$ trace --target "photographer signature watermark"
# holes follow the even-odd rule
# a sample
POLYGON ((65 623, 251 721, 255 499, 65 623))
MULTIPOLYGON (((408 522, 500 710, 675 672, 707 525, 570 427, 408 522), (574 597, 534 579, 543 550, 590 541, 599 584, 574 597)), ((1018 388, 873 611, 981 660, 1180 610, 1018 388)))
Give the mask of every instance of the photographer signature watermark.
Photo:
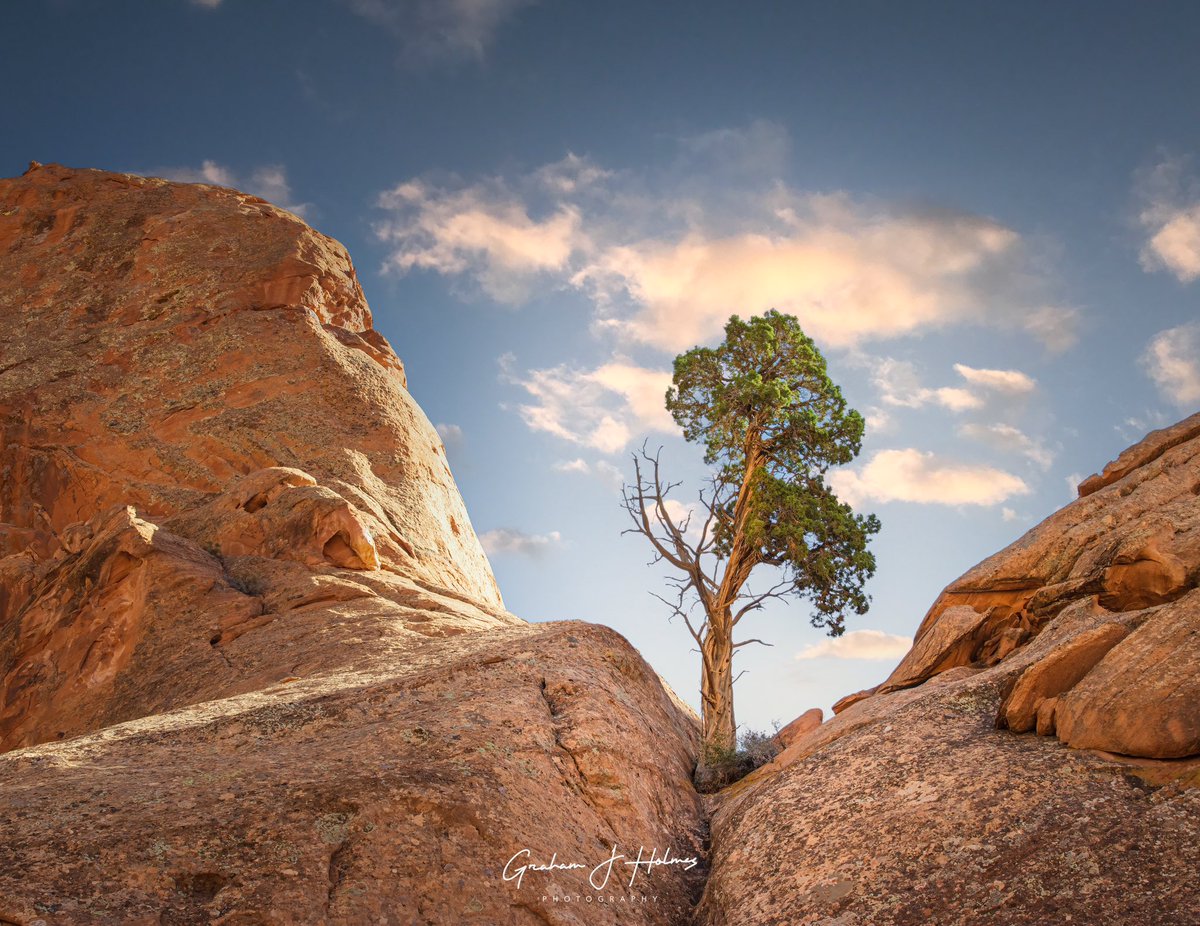
POLYGON ((627 887, 633 888, 640 872, 649 875, 657 867, 677 867, 684 872, 690 870, 700 863, 697 857, 674 857, 669 846, 660 855, 656 847, 652 847, 647 857, 645 847, 639 846, 636 858, 630 858, 614 845, 609 856, 595 865, 582 862, 560 862, 555 852, 547 863, 541 864, 531 861, 532 853, 528 848, 522 849, 513 855, 505 865, 502 875, 504 882, 516 881, 516 887, 520 888, 527 873, 547 873, 559 871, 588 871, 588 881, 594 890, 601 891, 608 885, 619 865, 630 869, 627 887))

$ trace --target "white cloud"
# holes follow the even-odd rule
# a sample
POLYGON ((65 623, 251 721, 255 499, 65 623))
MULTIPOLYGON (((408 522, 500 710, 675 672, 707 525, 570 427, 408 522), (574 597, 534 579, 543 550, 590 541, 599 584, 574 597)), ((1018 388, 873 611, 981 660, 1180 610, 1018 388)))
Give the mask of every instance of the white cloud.
POLYGON ((879 451, 858 471, 844 469, 833 471, 828 475, 828 482, 840 498, 854 506, 866 503, 899 501, 951 505, 995 505, 1013 496, 1030 493, 1027 484, 1018 476, 988 465, 970 464, 941 459, 933 454, 910 449, 879 451))
POLYGON ((593 476, 606 485, 615 488, 623 484, 624 478, 620 469, 606 460, 588 461, 583 458, 555 462, 552 467, 555 471, 567 473, 574 473, 593 476))
POLYGON ((518 411, 528 427, 606 453, 614 453, 624 449, 630 441, 650 431, 671 432, 677 428, 665 408, 665 393, 671 381, 671 373, 641 367, 619 357, 592 370, 582 370, 563 365, 516 374, 512 370, 512 357, 501 358, 502 375, 505 380, 523 388, 533 401, 519 406, 518 411))
POLYGON ((442 439, 443 443, 448 450, 460 448, 464 441, 464 434, 463 430, 459 425, 450 423, 439 423, 435 425, 436 431, 442 439))
POLYGON ((1085 477, 1081 474, 1077 472, 1073 472, 1065 477, 1066 484, 1068 489, 1069 496, 1074 499, 1078 494, 1078 488, 1085 477))
POLYGON ((999 450, 1019 453, 1042 469, 1049 469, 1056 455, 1040 441, 1032 438, 1015 426, 1002 423, 989 424, 975 423, 967 423, 958 430, 962 436, 983 442, 999 450))
POLYGON ((998 393, 1009 397, 1030 393, 1035 387, 1035 381, 1024 373, 1014 370, 977 369, 960 363, 954 364, 954 370, 966 380, 969 388, 950 386, 932 388, 923 386, 914 363, 889 357, 875 358, 859 355, 854 362, 871 368, 872 382, 879 391, 881 402, 886 406, 913 408, 934 404, 958 413, 982 407, 986 401, 986 393, 998 393))
POLYGON ((1192 322, 1160 332, 1151 340, 1142 357, 1142 364, 1164 398, 1176 405, 1186 409, 1194 409, 1200 405, 1200 322, 1192 322))
POLYGON ((1060 353, 1076 344, 1082 315, 1077 308, 1068 306, 1043 306, 1024 313, 1021 324, 1024 330, 1040 342, 1049 352, 1060 353))
POLYGON ((1002 393, 1018 395, 1032 392, 1036 385, 1036 381, 1023 372, 1012 370, 984 369, 971 367, 957 362, 953 368, 969 383, 978 387, 1002 393))
POLYGON ((1009 229, 975 215, 909 214, 856 204, 847 196, 816 196, 787 191, 788 206, 760 216, 753 230, 730 235, 696 228, 677 233, 616 242, 595 254, 571 280, 594 295, 608 326, 635 340, 674 352, 711 339, 732 313, 756 314, 773 307, 797 315, 808 333, 824 345, 837 347, 980 319, 983 313, 981 294, 973 287, 972 276, 1007 258, 1017 249, 1019 237, 1009 229))
POLYGON ((1018 520, 1019 516, 1017 512, 1013 509, 1008 507, 1003 507, 1001 511, 1001 517, 1004 522, 1012 522, 1018 520))
MULTIPOLYGON (((435 187, 417 179, 400 184, 380 196, 378 204, 393 216, 375 226, 376 236, 392 248, 383 269, 401 274, 417 269, 448 275, 465 274, 474 279, 487 295, 499 302, 514 304, 524 301, 538 275, 567 272, 570 255, 582 244, 579 210, 573 205, 561 203, 552 205, 544 216, 532 218, 528 206, 498 181, 456 189, 435 187)), ((569 182, 563 171, 542 175, 541 183, 562 184, 569 182)), ((570 172, 577 176, 585 170, 582 165, 570 172)))
POLYGON ((428 64, 441 61, 469 58, 481 60, 503 22, 523 7, 531 5, 534 0, 345 0, 354 12, 393 34, 400 43, 402 60, 416 64, 428 64))
POLYGON ((581 457, 566 461, 560 461, 553 464, 553 469, 560 472, 575 473, 581 473, 586 474, 591 472, 591 467, 589 463, 581 457))
POLYGON ((1188 159, 1165 154, 1159 162, 1139 172, 1135 179, 1135 191, 1142 203, 1138 219, 1148 237, 1140 252, 1141 266, 1148 272, 1163 270, 1170 272, 1181 282, 1189 283, 1200 277, 1200 187, 1188 173, 1188 159))
POLYGON ((883 358, 874 364, 872 376, 873 382, 880 393, 880 399, 886 405, 910 408, 918 408, 928 404, 936 404, 954 411, 962 411, 983 405, 981 398, 968 390, 954 387, 930 388, 922 386, 914 364, 908 361, 902 361, 891 358, 883 358))
POLYGON ((183 183, 201 183, 232 188, 257 196, 302 218, 311 209, 311 204, 293 202, 292 193, 285 167, 278 164, 255 167, 248 175, 238 174, 231 169, 212 160, 204 160, 200 167, 184 167, 166 168, 154 171, 153 175, 183 183))
POLYGON ((807 646, 796 654, 796 660, 807 660, 825 658, 863 660, 896 660, 907 654, 912 644, 912 638, 885 633, 879 630, 866 629, 852 631, 840 636, 807 646))
MULTIPOLYGON (((965 323, 1025 329, 1057 350, 1071 342, 1077 312, 1045 304, 1045 284, 1021 235, 990 218, 958 211, 897 206, 839 192, 819 193, 794 189, 778 179, 786 163, 787 135, 779 126, 760 122, 743 129, 726 129, 680 141, 678 161, 668 171, 613 172, 575 154, 521 176, 468 182, 411 178, 381 196, 379 205, 392 213, 376 230, 392 250, 386 266, 398 274, 423 269, 474 282, 496 301, 518 304, 538 289, 561 287, 584 293, 594 302, 597 330, 673 352, 713 339, 731 314, 756 314, 772 307, 795 314, 823 347, 845 347, 965 323)), ((961 393, 943 396, 946 404, 966 400, 961 393)))
POLYGON ((209 9, 215 9, 221 4, 222 0, 189 0, 194 5, 209 9))
POLYGON ((888 433, 893 429, 895 423, 890 413, 884 409, 874 406, 863 409, 867 434, 888 433))
POLYGON ((552 547, 561 542, 561 535, 557 530, 544 534, 531 534, 508 528, 499 528, 480 534, 479 539, 484 550, 488 555, 505 554, 513 554, 537 558, 547 552, 552 547))
POLYGON ((1124 421, 1113 426, 1118 435, 1127 443, 1134 443, 1141 440, 1149 431, 1169 425, 1174 421, 1174 416, 1166 413, 1161 409, 1147 409, 1141 414, 1127 417, 1124 421))

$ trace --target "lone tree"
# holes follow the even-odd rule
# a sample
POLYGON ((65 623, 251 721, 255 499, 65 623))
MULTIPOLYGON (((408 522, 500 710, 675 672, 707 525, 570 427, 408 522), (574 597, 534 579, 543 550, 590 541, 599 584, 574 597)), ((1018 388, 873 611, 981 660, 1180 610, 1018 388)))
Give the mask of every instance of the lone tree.
POLYGON ((635 525, 625 533, 640 533, 652 544, 655 563, 665 562, 678 574, 669 580, 676 593, 673 600, 655 595, 684 620, 700 651, 703 731, 706 752, 732 750, 736 744, 732 661, 735 650, 758 639, 733 640, 734 627, 770 600, 797 596, 812 602, 812 625, 826 628, 832 637, 843 633, 846 613, 864 614, 870 604, 863 585, 875 571, 875 558, 866 545, 881 526, 875 515, 859 516, 835 496, 823 478, 829 467, 850 462, 860 452, 864 423, 860 413, 848 408, 838 386, 829 379, 824 358, 794 317, 772 310, 760 317, 728 320, 723 343, 714 348, 697 347, 677 357, 665 404, 688 441, 702 444, 712 476, 692 510, 667 497, 680 483, 663 481, 658 452, 634 454, 635 482, 623 488, 623 504, 635 525), (769 580, 751 591, 750 581, 758 567, 768 567, 769 580))

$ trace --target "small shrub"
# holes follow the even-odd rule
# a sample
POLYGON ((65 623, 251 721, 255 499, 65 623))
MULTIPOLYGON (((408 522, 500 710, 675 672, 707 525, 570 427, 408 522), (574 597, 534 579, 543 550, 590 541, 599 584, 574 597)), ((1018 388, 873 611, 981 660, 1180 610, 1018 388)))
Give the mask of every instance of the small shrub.
POLYGON ((227 573, 227 580, 230 587, 246 596, 261 597, 267 589, 267 583, 259 577, 247 574, 239 574, 227 573))
POLYGON ((738 748, 706 747, 694 775, 695 788, 701 793, 715 793, 743 778, 757 768, 767 763, 777 755, 779 750, 773 734, 760 731, 746 730, 741 735, 738 748))

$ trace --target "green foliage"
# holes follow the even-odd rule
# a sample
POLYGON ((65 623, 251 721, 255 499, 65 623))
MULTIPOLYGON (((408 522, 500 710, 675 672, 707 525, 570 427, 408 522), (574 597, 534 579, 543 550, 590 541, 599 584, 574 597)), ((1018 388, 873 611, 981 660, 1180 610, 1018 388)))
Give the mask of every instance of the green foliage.
POLYGON ((851 462, 860 451, 864 426, 862 415, 847 406, 839 387, 829 378, 824 358, 794 317, 773 310, 745 321, 734 315, 726 325, 724 342, 715 348, 697 347, 675 358, 673 384, 666 396, 667 407, 688 440, 705 446, 705 462, 717 469, 714 505, 717 556, 728 557, 736 543, 753 549, 753 562, 782 567, 791 581, 791 593, 809 599, 814 607, 812 625, 827 628, 832 636, 843 633, 845 613, 865 614, 870 602, 863 585, 875 571, 875 558, 866 545, 881 526, 875 515, 860 516, 838 500, 823 478, 830 467, 851 462))
POLYGON ((759 767, 768 763, 779 753, 779 746, 774 734, 760 731, 746 730, 741 733, 739 745, 726 747, 711 743, 705 745, 694 775, 694 786, 702 793, 714 793, 738 781, 759 767))

